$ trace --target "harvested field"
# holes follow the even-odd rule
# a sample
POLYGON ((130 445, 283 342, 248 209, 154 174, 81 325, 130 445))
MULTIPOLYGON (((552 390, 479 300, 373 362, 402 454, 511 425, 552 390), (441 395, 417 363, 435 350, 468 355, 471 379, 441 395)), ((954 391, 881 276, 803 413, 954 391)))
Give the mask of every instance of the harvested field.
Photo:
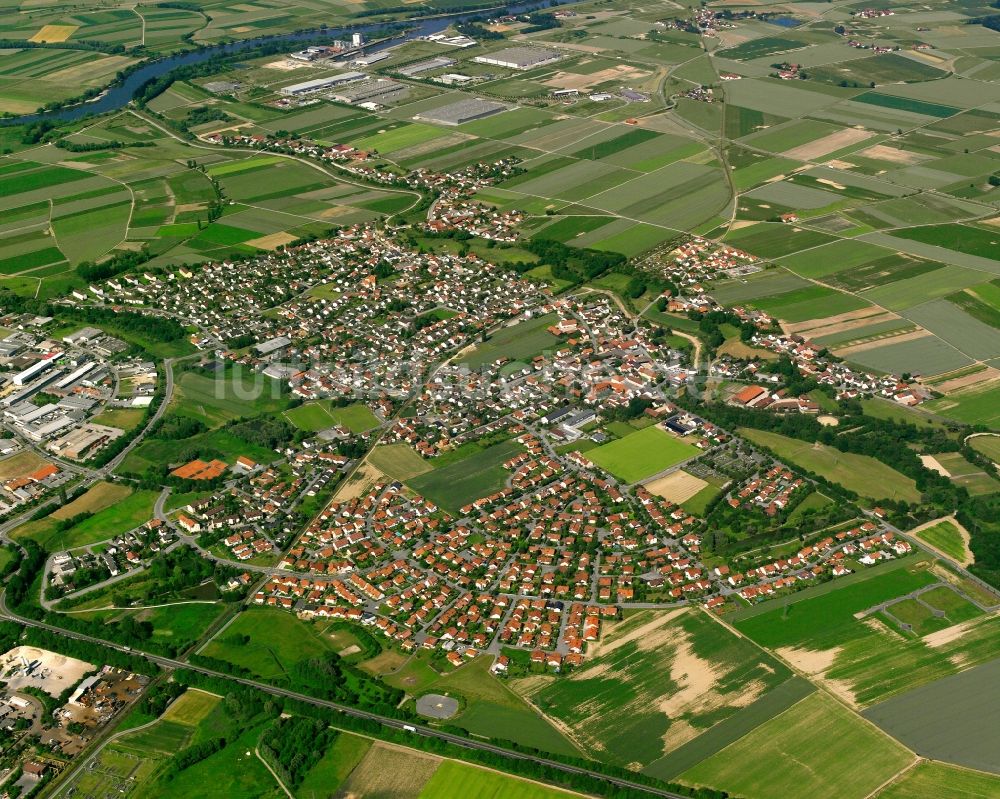
POLYGON ((338 795, 350 799, 360 799, 364 797, 393 797, 397 799, 417 799, 423 787, 431 778, 441 762, 438 758, 411 750, 376 742, 351 773, 338 795))
POLYGON ((926 330, 920 329, 915 331, 905 332, 895 335, 891 335, 871 341, 840 348, 835 351, 839 357, 846 357, 853 354, 879 348, 889 343, 895 344, 929 338, 934 338, 933 334, 926 330))
POLYGON ((676 504, 680 504, 691 498, 709 484, 705 481, 684 471, 677 471, 667 476, 651 481, 644 486, 649 492, 676 504))
POLYGON ((582 90, 609 81, 625 81, 632 82, 647 77, 649 73, 632 66, 623 64, 615 67, 588 74, 580 74, 569 72, 558 72, 542 83, 553 88, 575 89, 582 90))
POLYGON ((63 25, 47 24, 38 30, 28 41, 39 43, 59 43, 64 42, 69 39, 79 26, 75 25, 63 25))
POLYGON ((864 157, 908 166, 918 164, 931 158, 931 156, 909 150, 905 150, 881 144, 878 144, 861 151, 857 154, 864 157))
POLYGON ((1000 371, 993 367, 985 367, 970 374, 966 374, 952 379, 948 379, 934 385, 935 390, 943 394, 949 394, 949 393, 985 383, 992 382, 1000 379, 1000 371))
POLYGON ((248 240, 244 244, 263 250, 274 250, 278 247, 289 243, 296 240, 297 237, 286 232, 277 232, 259 238, 248 240))
POLYGON ((357 498, 367 493, 370 488, 385 477, 383 473, 370 463, 366 462, 360 466, 351 478, 341 484, 333 498, 335 501, 342 502, 357 498))
POLYGON ((945 477, 949 477, 951 476, 947 469, 932 455, 919 455, 921 462, 924 467, 945 477))
POLYGON ((817 159, 823 156, 865 140, 875 135, 874 131, 852 128, 847 128, 783 152, 783 155, 790 158, 807 161, 817 159))
POLYGON ((790 335, 800 335, 806 338, 814 338, 830 335, 880 322, 900 319, 898 315, 888 311, 882 311, 876 308, 868 307, 835 316, 814 319, 796 323, 786 323, 783 327, 786 333, 790 335))

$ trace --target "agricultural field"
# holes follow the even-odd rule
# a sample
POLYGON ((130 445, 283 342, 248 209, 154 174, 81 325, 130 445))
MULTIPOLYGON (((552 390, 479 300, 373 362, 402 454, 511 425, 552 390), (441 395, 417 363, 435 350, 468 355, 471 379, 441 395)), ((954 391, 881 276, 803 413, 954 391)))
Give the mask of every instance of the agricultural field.
POLYGON ((967 544, 968 534, 961 530, 954 521, 944 520, 918 529, 914 534, 920 539, 942 554, 961 564, 966 564, 973 560, 967 544))
POLYGON ((775 796, 805 795, 833 799, 843 797, 862 799, 912 762, 913 755, 889 737, 870 727, 830 697, 821 692, 812 695, 682 775, 681 781, 696 786, 723 787, 749 799, 768 799, 775 796), (865 768, 850 768, 854 762, 864 762, 865 768))
POLYGON ((794 594, 780 607, 758 606, 734 613, 732 624, 742 633, 776 653, 856 707, 864 707, 991 659, 990 650, 1000 638, 1000 624, 951 588, 947 574, 924 559, 912 558, 856 572, 848 577, 794 594), (919 591, 920 603, 893 604, 919 591), (911 624, 912 630, 901 628, 901 623, 911 624), (935 618, 933 611, 939 610, 945 615, 935 618))
POLYGON ((1000 672, 1000 661, 994 660, 963 672, 914 689, 868 709, 863 715, 922 756, 1000 775, 1000 761, 996 727, 984 722, 994 714, 997 698, 992 688, 1000 672), (937 723, 925 725, 926 713, 932 713, 937 723))
POLYGON ((656 426, 651 426, 587 452, 587 457, 597 465, 627 483, 635 483, 650 477, 698 454, 697 448, 656 426))
POLYGON ((766 695, 791 677, 789 670, 739 638, 726 632, 701 611, 682 610, 678 611, 642 611, 612 626, 589 654, 585 664, 566 678, 527 677, 513 683, 513 687, 549 716, 554 717, 569 730, 581 747, 612 763, 655 770, 657 761, 766 695))
POLYGON ((943 799, 989 799, 1000 791, 1000 777, 935 762, 923 762, 906 772, 877 794, 878 799, 922 799, 931 795, 943 799))

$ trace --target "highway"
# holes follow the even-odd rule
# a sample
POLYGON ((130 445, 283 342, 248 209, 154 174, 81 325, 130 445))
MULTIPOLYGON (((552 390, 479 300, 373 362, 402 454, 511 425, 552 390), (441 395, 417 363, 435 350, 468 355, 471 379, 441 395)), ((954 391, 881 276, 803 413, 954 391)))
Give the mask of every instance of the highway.
POLYGON ((7 608, 5 595, 0 593, 0 616, 28 627, 42 629, 52 633, 102 646, 139 657, 166 669, 183 669, 254 688, 266 693, 337 711, 347 716, 372 721, 396 730, 411 730, 413 734, 441 740, 468 749, 488 752, 515 760, 534 762, 568 774, 585 775, 618 787, 630 788, 668 799, 691 799, 680 794, 538 756, 514 751, 486 742, 454 735, 443 731, 324 700, 289 690, 180 661, 156 655, 109 641, 18 616, 7 608))

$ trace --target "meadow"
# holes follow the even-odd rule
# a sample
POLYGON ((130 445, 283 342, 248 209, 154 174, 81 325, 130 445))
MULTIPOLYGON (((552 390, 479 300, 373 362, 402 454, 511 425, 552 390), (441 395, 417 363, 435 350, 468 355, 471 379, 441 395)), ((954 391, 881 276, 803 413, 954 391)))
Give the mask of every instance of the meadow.
POLYGON ((739 432, 755 443, 772 451, 778 457, 808 471, 812 472, 870 499, 896 498, 911 502, 918 502, 921 496, 913 480, 870 456, 845 453, 824 444, 806 442, 770 432, 744 428, 739 432))
POLYGON ((559 321, 556 314, 547 315, 505 327, 490 335, 487 340, 470 351, 459 356, 458 360, 473 369, 504 359, 512 361, 527 360, 547 350, 553 350, 561 343, 557 337, 548 332, 547 328, 559 321))
POLYGON ((501 464, 523 450, 520 444, 512 441, 506 441, 477 452, 454 462, 443 465, 410 479, 407 484, 415 491, 455 516, 460 515, 459 508, 481 497, 486 496, 501 489, 510 474, 501 464))
POLYGON ((247 608, 219 635, 199 650, 199 654, 225 661, 244 668, 267 681, 286 677, 298 662, 334 651, 334 645, 330 639, 320 634, 315 625, 302 621, 288 612, 267 608, 247 608))
POLYGON ((635 483, 667 469, 697 454, 697 448, 654 425, 587 452, 587 457, 594 463, 625 482, 635 483))

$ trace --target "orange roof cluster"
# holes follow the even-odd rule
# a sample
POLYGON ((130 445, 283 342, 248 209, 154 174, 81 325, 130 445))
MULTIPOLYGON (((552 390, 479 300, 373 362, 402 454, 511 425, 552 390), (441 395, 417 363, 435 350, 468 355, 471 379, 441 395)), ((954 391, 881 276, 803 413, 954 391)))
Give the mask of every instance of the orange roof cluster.
POLYGON ((32 480, 37 482, 59 473, 59 468, 53 464, 46 464, 27 476, 32 480))
POLYGON ((216 459, 209 462, 205 462, 199 459, 195 459, 188 463, 173 470, 170 475, 184 479, 197 480, 212 480, 222 475, 228 467, 226 463, 216 459))

